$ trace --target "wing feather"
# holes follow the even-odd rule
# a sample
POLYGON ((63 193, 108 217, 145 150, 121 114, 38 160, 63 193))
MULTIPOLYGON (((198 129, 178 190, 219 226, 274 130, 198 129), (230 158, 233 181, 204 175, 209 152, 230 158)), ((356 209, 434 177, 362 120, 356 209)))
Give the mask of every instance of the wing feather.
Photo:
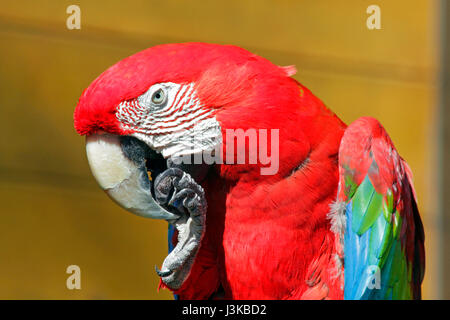
POLYGON ((344 299, 421 299, 420 288, 424 272, 424 232, 417 206, 411 171, 404 160, 400 157, 387 133, 378 121, 372 118, 360 118, 347 128, 342 139, 339 154, 339 172, 340 178, 337 202, 343 203, 346 225, 340 236, 343 247, 344 273, 344 299))

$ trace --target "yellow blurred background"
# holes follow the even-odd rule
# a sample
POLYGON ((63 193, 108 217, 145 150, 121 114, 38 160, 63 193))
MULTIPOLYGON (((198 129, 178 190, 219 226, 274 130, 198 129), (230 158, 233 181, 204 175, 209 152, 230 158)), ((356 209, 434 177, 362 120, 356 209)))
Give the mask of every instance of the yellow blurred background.
POLYGON ((425 299, 450 298, 449 282, 444 278, 445 268, 443 214, 438 184, 441 174, 439 166, 441 106, 442 22, 442 0, 383 0, 253 1, 249 0, 215 1, 134 0, 124 1, 2 1, 0 8, 0 210, 0 299, 172 299, 168 290, 157 291, 159 281, 153 267, 162 262, 167 252, 166 223, 137 217, 116 206, 97 186, 87 165, 83 138, 78 136, 73 128, 73 110, 82 91, 98 75, 112 64, 140 50, 160 43, 197 41, 239 45, 280 65, 296 65, 299 73, 294 77, 308 87, 348 124, 362 116, 377 117, 388 131, 401 155, 407 160, 414 173, 416 189, 426 234, 427 267, 423 295, 425 299), (381 8, 381 30, 368 30, 366 7, 375 3, 381 8), (81 30, 68 30, 66 8, 73 3, 81 8, 81 30), (81 290, 68 290, 66 269, 70 264, 81 267, 81 290))

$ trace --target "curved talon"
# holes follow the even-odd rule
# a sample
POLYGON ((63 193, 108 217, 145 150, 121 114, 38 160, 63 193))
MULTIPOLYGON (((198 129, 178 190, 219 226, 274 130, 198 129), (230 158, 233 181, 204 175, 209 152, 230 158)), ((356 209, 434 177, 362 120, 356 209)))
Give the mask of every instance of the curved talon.
MULTIPOLYGON (((194 197, 195 196, 195 192, 193 190, 189 189, 184 189, 177 193, 176 193, 168 203, 168 205, 172 205, 171 206, 178 201, 183 199, 190 199, 194 197)), ((183 203, 184 205, 184 202, 183 203)))
POLYGON ((159 270, 155 265, 155 270, 165 284, 170 288, 175 290, 180 288, 189 274, 200 246, 204 231, 207 206, 204 189, 188 174, 177 168, 170 168, 156 176, 154 183, 155 198, 163 207, 172 207, 182 213, 178 219, 168 220, 178 231, 178 240, 176 245, 163 262, 162 267, 163 271, 159 270))
POLYGON ((159 277, 166 277, 172 274, 173 272, 173 270, 163 271, 161 271, 155 264, 155 270, 159 277))

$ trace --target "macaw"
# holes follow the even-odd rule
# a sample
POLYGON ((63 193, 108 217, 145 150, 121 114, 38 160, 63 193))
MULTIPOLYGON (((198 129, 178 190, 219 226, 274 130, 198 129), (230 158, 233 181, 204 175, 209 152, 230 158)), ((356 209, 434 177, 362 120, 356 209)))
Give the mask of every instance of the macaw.
POLYGON ((86 152, 91 171, 99 184, 112 199, 128 211, 144 217, 167 220, 169 224, 169 253, 160 268, 156 267, 161 286, 169 288, 180 299, 420 299, 424 267, 424 232, 416 201, 411 170, 398 153, 386 131, 377 120, 367 117, 358 119, 348 126, 304 86, 294 79, 295 67, 280 67, 261 57, 236 46, 198 43, 156 45, 124 59, 106 70, 83 91, 74 113, 74 126, 79 135, 86 136, 86 152), (267 174, 268 157, 261 156, 261 150, 268 150, 277 167, 267 174), (254 161, 237 161, 243 155, 261 157, 254 161), (243 142, 239 143, 236 133, 245 133, 243 142), (249 142, 256 136, 256 147, 249 142))

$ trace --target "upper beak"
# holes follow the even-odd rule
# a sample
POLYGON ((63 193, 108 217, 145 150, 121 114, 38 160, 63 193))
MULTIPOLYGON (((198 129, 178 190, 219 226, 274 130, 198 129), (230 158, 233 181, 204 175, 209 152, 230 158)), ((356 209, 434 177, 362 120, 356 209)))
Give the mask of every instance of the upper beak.
POLYGON ((172 220, 180 217, 172 213, 161 207, 154 199, 151 192, 152 184, 148 177, 146 166, 146 161, 152 161, 147 158, 149 149, 145 144, 132 138, 128 137, 124 137, 108 134, 94 134, 87 137, 86 142, 86 148, 88 161, 92 172, 100 187, 116 202, 125 209, 135 214, 149 218, 172 220))

